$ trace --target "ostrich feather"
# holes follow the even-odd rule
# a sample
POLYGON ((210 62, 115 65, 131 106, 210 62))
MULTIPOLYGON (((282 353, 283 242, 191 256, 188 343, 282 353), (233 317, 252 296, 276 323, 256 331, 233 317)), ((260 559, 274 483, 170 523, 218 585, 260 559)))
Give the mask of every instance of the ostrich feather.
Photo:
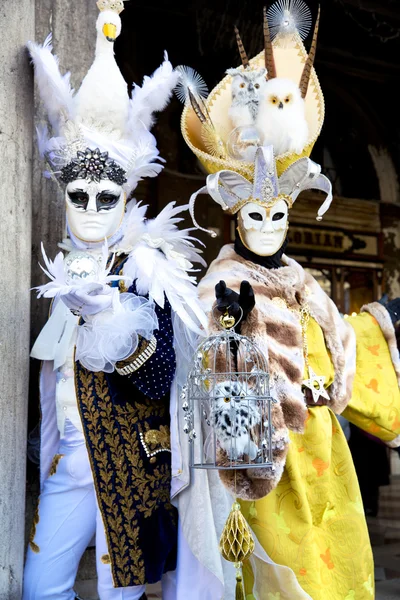
POLYGON ((113 249, 117 255, 124 254, 129 254, 131 251, 140 240, 146 229, 145 224, 145 216, 148 207, 140 202, 135 203, 134 199, 128 203, 123 225, 123 236, 113 249))
POLYGON ((48 129, 46 125, 40 125, 36 127, 37 141, 39 154, 41 158, 44 158, 45 154, 47 150, 47 145, 49 141, 49 134, 48 129))
POLYGON ((68 279, 64 266, 64 256, 62 252, 58 253, 53 262, 48 258, 44 249, 43 243, 40 245, 45 266, 39 265, 50 280, 48 283, 32 288, 38 291, 37 297, 54 298, 54 297, 67 294, 77 289, 90 291, 90 289, 97 285, 104 286, 113 281, 125 280, 130 281, 129 276, 123 276, 109 275, 114 263, 114 257, 107 266, 109 252, 107 241, 102 248, 102 259, 96 281, 87 282, 86 280, 76 279, 72 285, 68 279))
POLYGON ((142 178, 146 177, 156 177, 164 167, 160 162, 164 162, 159 153, 154 136, 148 131, 143 129, 140 133, 138 130, 135 140, 135 146, 127 163, 126 168, 129 188, 133 189, 142 178))
POLYGON ((142 123, 146 128, 150 129, 154 123, 154 118, 153 113, 163 110, 168 102, 177 83, 180 76, 178 72, 173 70, 171 63, 169 62, 167 53, 165 51, 164 56, 164 61, 158 69, 154 72, 152 76, 145 76, 141 87, 134 84, 132 92, 132 97, 130 101, 130 107, 128 123, 128 130, 132 132, 136 130, 138 123, 142 123))
POLYGON ((58 133, 63 122, 73 117, 74 113, 73 90, 70 84, 70 73, 66 73, 64 76, 60 74, 58 58, 52 54, 52 34, 50 33, 42 46, 33 42, 28 42, 27 47, 34 65, 36 78, 41 98, 47 111, 50 122, 54 131, 58 133))
POLYGON ((137 293, 141 295, 149 295, 159 306, 164 307, 166 297, 175 313, 187 327, 198 334, 202 334, 200 326, 206 327, 206 319, 198 299, 194 279, 173 260, 167 258, 164 253, 155 248, 149 247, 145 242, 141 242, 133 250, 124 266, 124 272, 136 281, 137 293))
POLYGON ((145 212, 147 207, 138 203, 131 208, 125 218, 124 236, 114 249, 117 254, 129 252, 129 256, 124 266, 124 274, 135 282, 138 295, 148 295, 162 308, 167 298, 172 308, 177 314, 177 318, 181 321, 192 331, 201 334, 200 325, 205 326, 205 318, 197 296, 195 280, 189 273, 192 268, 192 262, 205 264, 203 260, 199 255, 201 251, 194 246, 195 239, 190 236, 191 229, 178 230, 177 224, 182 220, 178 215, 187 210, 187 206, 177 207, 173 201, 164 208, 155 219, 145 221, 145 212))
POLYGON ((188 205, 175 207, 176 202, 171 202, 165 207, 155 219, 148 221, 146 229, 151 238, 156 239, 163 239, 172 246, 173 250, 179 254, 183 255, 185 259, 191 262, 199 263, 206 267, 204 259, 200 255, 202 251, 194 246, 194 241, 201 243, 195 237, 190 236, 190 232, 194 230, 194 228, 179 229, 176 225, 184 219, 176 216, 188 211, 188 205))

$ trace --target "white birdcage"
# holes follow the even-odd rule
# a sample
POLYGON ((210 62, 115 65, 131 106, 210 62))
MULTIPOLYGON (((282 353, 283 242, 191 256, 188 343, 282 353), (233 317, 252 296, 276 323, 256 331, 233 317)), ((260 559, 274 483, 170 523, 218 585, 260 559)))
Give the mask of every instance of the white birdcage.
MULTIPOLYGON (((184 430, 187 434, 191 448, 190 457, 190 466, 196 468, 241 469, 273 466, 271 441, 273 430, 271 419, 271 405, 275 402, 270 393, 268 366, 265 358, 259 349, 248 337, 237 334, 232 328, 228 328, 206 338, 199 346, 193 359, 187 382, 181 393, 182 408, 184 412, 184 430)), ((235 321, 226 320, 231 327, 235 321)))

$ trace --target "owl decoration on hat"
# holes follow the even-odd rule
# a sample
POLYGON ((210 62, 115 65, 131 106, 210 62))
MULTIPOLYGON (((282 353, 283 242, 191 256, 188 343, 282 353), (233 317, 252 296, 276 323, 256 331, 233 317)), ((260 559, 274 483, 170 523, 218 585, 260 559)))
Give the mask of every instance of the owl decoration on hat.
POLYGON ((203 85, 199 88, 198 81, 190 77, 181 79, 177 86, 186 88, 186 94, 179 93, 185 104, 182 119, 182 132, 186 142, 209 173, 214 173, 223 169, 231 169, 250 179, 253 179, 255 150, 259 145, 273 146, 279 175, 298 158, 310 156, 314 144, 320 133, 324 118, 324 99, 313 65, 315 57, 319 27, 319 11, 316 19, 310 50, 306 51, 303 41, 310 30, 311 14, 305 2, 279 1, 263 12, 263 34, 264 50, 252 59, 248 58, 239 30, 235 27, 235 33, 241 59, 241 66, 228 69, 227 74, 207 96, 203 85))
POLYGON ((263 256, 275 254, 285 242, 288 226, 288 212, 302 190, 315 189, 324 192, 326 196, 316 216, 320 221, 332 202, 331 183, 321 172, 321 168, 308 157, 321 129, 324 116, 324 100, 313 65, 319 26, 319 9, 309 54, 305 50, 302 39, 308 32, 311 19, 308 7, 302 2, 294 3, 296 10, 291 10, 291 2, 278 2, 263 14, 264 52, 249 60, 237 27, 235 31, 243 66, 227 70, 227 75, 206 98, 203 86, 200 90, 195 78, 182 79, 177 86, 187 89, 185 106, 182 117, 182 133, 189 146, 209 173, 205 186, 192 195, 190 202, 191 214, 196 226, 202 229, 195 219, 194 208, 198 195, 208 193, 228 214, 237 215, 238 231, 243 244, 249 249, 263 256), (259 237, 263 231, 267 233, 282 230, 280 245, 267 235, 259 237), (259 232, 255 237, 265 238, 262 248, 254 244, 254 231, 259 232))

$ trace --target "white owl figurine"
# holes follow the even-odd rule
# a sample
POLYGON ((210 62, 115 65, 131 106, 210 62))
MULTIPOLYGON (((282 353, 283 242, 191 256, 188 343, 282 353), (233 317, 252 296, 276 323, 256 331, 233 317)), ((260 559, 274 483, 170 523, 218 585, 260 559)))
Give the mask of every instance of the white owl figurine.
POLYGON ((260 92, 256 127, 264 145, 273 145, 276 157, 291 151, 299 155, 306 145, 309 138, 309 129, 305 115, 305 103, 298 85, 294 81, 277 77, 265 82, 260 92))
POLYGON ((225 72, 233 77, 231 86, 232 94, 232 103, 228 113, 234 127, 254 125, 257 117, 260 94, 267 82, 265 78, 266 72, 265 67, 257 69, 245 68, 231 68, 225 72))

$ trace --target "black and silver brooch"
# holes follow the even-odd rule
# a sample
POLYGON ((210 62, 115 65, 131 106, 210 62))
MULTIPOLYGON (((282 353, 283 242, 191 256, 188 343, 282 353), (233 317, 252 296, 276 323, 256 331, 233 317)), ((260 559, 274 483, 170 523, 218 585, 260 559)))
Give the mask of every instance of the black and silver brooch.
POLYGON ((69 164, 62 168, 60 178, 64 183, 68 183, 77 179, 85 179, 96 182, 107 179, 121 186, 127 182, 126 171, 113 160, 109 158, 108 152, 101 152, 99 148, 94 149, 86 148, 86 151, 78 151, 76 158, 72 160, 69 164))

